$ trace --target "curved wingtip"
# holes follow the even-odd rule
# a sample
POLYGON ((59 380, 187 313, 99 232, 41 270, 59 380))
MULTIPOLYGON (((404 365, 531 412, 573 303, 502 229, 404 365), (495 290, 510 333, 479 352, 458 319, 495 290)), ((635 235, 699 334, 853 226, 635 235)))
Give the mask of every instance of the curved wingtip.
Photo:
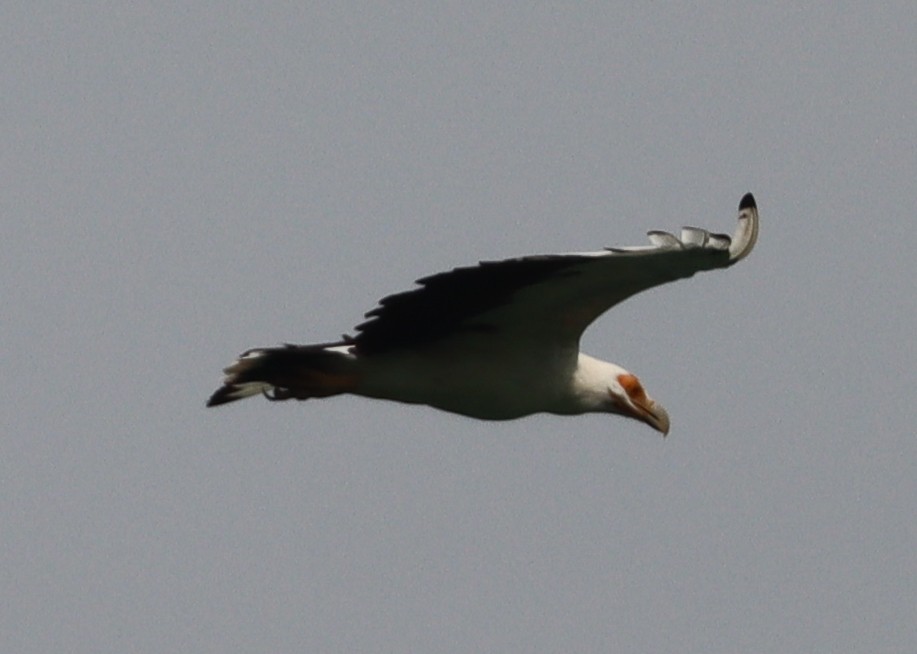
POLYGON ((747 209, 756 209, 757 207, 756 202, 752 193, 746 193, 740 201, 739 206, 739 210, 740 212, 747 209))
POLYGON ((730 263, 737 263, 751 252, 757 240, 758 228, 758 211, 756 202, 752 193, 746 193, 739 202, 738 226, 729 248, 730 254, 730 263))

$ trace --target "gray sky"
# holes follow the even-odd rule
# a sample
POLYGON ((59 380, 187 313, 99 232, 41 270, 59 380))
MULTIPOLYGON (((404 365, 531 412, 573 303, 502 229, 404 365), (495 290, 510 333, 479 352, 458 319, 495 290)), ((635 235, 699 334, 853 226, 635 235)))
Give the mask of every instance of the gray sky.
POLYGON ((768 652, 907 651, 917 644, 917 440, 915 436, 915 181, 917 174, 917 6, 913 2, 776 4, 717 2, 659 5, 488 3, 365 5, 338 2, 251 8, 225 3, 22 3, 0 8, 0 262, 3 292, 0 517, 2 523, 0 649, 5 652, 768 652), (763 226, 757 250, 741 265, 646 293, 612 312, 586 333, 585 350, 634 370, 673 417, 667 440, 640 423, 599 415, 486 423, 421 408, 352 398, 274 405, 257 399, 212 411, 202 406, 234 356, 248 347, 332 339, 351 329, 380 297, 425 274, 486 258, 645 243, 645 230, 693 225, 732 232, 736 203, 748 189, 758 196, 763 226))

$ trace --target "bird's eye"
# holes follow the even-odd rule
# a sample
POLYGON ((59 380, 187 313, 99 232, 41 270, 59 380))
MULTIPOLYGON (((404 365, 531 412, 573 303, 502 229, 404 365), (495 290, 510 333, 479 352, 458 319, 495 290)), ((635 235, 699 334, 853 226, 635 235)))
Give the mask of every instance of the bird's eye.
POLYGON ((645 402, 646 398, 646 394, 639 380, 633 374, 622 374, 617 377, 618 381, 627 394, 630 399, 635 402, 645 402))

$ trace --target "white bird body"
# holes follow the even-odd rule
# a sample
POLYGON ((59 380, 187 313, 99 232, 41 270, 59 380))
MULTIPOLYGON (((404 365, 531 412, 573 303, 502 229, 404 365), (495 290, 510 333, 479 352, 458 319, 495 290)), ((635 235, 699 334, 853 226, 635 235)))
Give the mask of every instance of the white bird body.
POLYGON ((506 420, 541 412, 569 415, 591 412, 609 412, 636 418, 667 434, 670 422, 664 409, 647 395, 637 377, 620 367, 579 352, 580 335, 600 314, 638 292, 703 271, 731 266, 751 252, 757 238, 758 214, 753 197, 748 193, 739 205, 739 225, 734 238, 694 228, 684 228, 680 239, 666 232, 650 231, 651 245, 580 253, 531 256, 461 268, 417 280, 421 287, 384 298, 357 329, 357 335, 334 343, 248 350, 229 368, 223 386, 214 393, 207 405, 213 406, 261 393, 274 400, 326 397, 345 393, 430 406, 480 419, 506 420))
POLYGON ((432 346, 420 352, 406 355, 383 355, 369 359, 363 369, 364 375, 355 390, 357 394, 375 398, 430 405, 440 409, 481 419, 502 420, 517 418, 539 412, 570 413, 576 398, 569 394, 570 388, 567 384, 557 384, 558 380, 575 378, 577 352, 571 356, 558 352, 557 356, 542 358, 528 357, 524 348, 503 348, 498 351, 478 345, 461 349, 462 356, 455 356, 452 348, 432 346))

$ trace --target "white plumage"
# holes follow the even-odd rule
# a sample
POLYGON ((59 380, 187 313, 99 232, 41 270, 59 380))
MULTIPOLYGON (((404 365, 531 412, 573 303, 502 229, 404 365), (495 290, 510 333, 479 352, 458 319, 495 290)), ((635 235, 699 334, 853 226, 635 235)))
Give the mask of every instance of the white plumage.
POLYGON ((616 304, 641 291, 704 271, 731 266, 751 252, 757 238, 758 214, 753 196, 749 193, 740 201, 737 232, 731 237, 696 228, 683 228, 680 238, 662 231, 650 231, 648 246, 610 248, 596 252, 530 256, 478 264, 422 278, 415 289, 383 298, 351 335, 332 343, 247 350, 226 371, 225 384, 210 397, 209 407, 261 393, 273 400, 304 399, 349 393, 369 397, 422 404, 481 419, 510 419, 541 412, 560 414, 607 412, 638 419, 666 434, 670 423, 664 408, 647 395, 637 377, 618 366, 579 352, 579 338, 591 322, 616 304))

